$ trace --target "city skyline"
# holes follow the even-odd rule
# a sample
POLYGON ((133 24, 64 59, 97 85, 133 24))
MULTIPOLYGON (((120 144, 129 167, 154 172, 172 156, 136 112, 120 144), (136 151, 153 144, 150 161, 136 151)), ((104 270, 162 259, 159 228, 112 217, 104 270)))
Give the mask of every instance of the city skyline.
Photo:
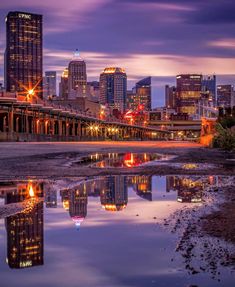
POLYGON ((3 83, 5 39, 5 32, 4 19, 9 11, 22 11, 43 14, 44 18, 44 71, 56 70, 59 78, 72 57, 73 51, 77 48, 81 51, 81 56, 87 63, 88 80, 97 80, 101 71, 106 66, 122 66, 126 70, 128 78, 128 88, 132 87, 134 83, 146 76, 152 76, 153 82, 153 107, 163 105, 164 101, 164 84, 175 84, 175 74, 188 73, 217 74, 217 84, 235 84, 234 66, 235 44, 234 32, 235 21, 233 16, 235 8, 235 4, 231 1, 219 1, 215 4, 211 1, 194 3, 190 1, 171 1, 167 4, 160 1, 117 1, 111 0, 89 1, 72 1, 69 7, 62 1, 50 1, 50 3, 42 3, 40 9, 37 4, 27 0, 23 0, 20 4, 12 0, 7 3, 1 3, 0 19, 1 23, 0 38, 0 81, 3 83))

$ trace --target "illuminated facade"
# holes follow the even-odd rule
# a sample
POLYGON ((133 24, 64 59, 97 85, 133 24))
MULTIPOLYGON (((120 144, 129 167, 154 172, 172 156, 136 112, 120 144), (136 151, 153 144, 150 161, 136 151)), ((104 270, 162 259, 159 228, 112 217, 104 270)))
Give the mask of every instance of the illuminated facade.
POLYGON ((88 194, 86 188, 86 184, 81 184, 78 188, 74 189, 66 189, 61 191, 61 194, 63 206, 66 211, 69 211, 69 214, 71 218, 75 224, 76 228, 79 229, 81 224, 87 215, 88 194))
POLYGON ((48 184, 45 183, 44 185, 45 195, 45 199, 46 207, 49 208, 56 208, 57 206, 57 191, 48 184))
POLYGON ((112 108, 117 109, 122 112, 124 112, 126 108, 126 104, 127 84, 127 76, 124 69, 115 67, 108 67, 110 68, 105 68, 103 72, 100 76, 100 99, 99 99, 101 104, 107 105, 112 108))
POLYGON ((69 208, 69 212, 71 217, 78 216, 85 218, 87 214, 87 209, 88 197, 85 184, 82 184, 79 188, 74 191, 70 191, 69 196, 69 202, 70 200, 69 208))
POLYGON ((176 105, 176 88, 177 87, 173 86, 166 85, 165 88, 165 104, 166 108, 169 108, 174 109, 176 105))
POLYGON ((170 190, 177 191, 177 201, 180 202, 197 203, 202 201, 202 194, 205 184, 202 178, 198 177, 193 177, 187 176, 189 177, 173 176, 168 176, 167 179, 167 184, 166 188, 167 192, 168 192, 172 191, 170 190))
POLYGON ((146 110, 147 111, 151 110, 151 77, 146 77, 148 78, 145 78, 136 83, 135 87, 130 91, 127 92, 127 109, 136 110, 141 106, 142 110, 146 110))
POLYGON ((183 74, 181 75, 177 75, 176 78, 177 85, 176 87, 177 97, 176 108, 178 113, 186 113, 190 115, 191 116, 195 116, 197 112, 197 106, 198 102, 201 98, 202 84, 202 75, 196 74, 183 74))
POLYGON ((151 201, 152 201, 152 177, 150 176, 131 176, 129 182, 132 187, 136 193, 137 195, 146 200, 151 201))
POLYGON ((43 70, 42 63, 43 59, 42 54, 42 15, 20 12, 9 12, 6 18, 6 40, 5 63, 5 87, 8 92, 17 92, 23 96, 27 96, 29 90, 35 90, 37 93, 37 97, 42 98, 43 92, 42 74, 43 70))
POLYGON ((217 105, 220 107, 231 107, 235 105, 235 95, 234 86, 232 85, 218 85, 217 88, 217 105))
POLYGON ((85 61, 81 58, 78 52, 79 51, 76 51, 72 60, 69 64, 68 69, 68 96, 69 98, 73 98, 80 97, 80 96, 85 97, 87 92, 87 82, 86 65, 85 61))
POLYGON ((214 75, 206 75, 208 76, 203 76, 202 81, 202 92, 204 95, 208 95, 208 101, 210 104, 210 106, 216 106, 217 98, 216 81, 216 76, 214 75))
POLYGON ((44 83, 43 91, 44 97, 45 99, 49 99, 56 96, 56 71, 47 71, 45 72, 44 83))
POLYGON ((16 268, 16 269, 43 265, 43 202, 38 200, 38 198, 43 196, 42 186, 39 184, 19 184, 15 191, 6 195, 6 204, 21 202, 28 199, 27 205, 24 211, 15 215, 6 218, 7 240, 7 262, 10 268, 16 268), (32 199, 28 200, 31 195, 32 199))
POLYGON ((59 84, 59 97, 62 99, 68 99, 68 68, 65 68, 62 74, 60 83, 59 84))
POLYGON ((101 193, 100 197, 103 208, 108 211, 118 211, 122 210, 127 207, 128 197, 127 186, 126 177, 124 176, 107 176, 104 180, 104 187, 101 193))
POLYGON ((139 105, 142 105, 144 110, 151 110, 151 77, 146 77, 148 78, 145 78, 136 83, 135 90, 136 88, 136 92, 138 99, 139 105))

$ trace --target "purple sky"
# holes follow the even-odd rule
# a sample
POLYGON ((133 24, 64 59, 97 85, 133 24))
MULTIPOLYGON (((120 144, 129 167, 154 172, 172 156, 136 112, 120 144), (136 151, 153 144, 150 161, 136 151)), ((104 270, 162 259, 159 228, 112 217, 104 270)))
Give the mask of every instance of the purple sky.
POLYGON ((3 81, 3 57, 5 46, 5 26, 4 19, 8 11, 18 10, 22 11, 40 13, 44 15, 44 70, 55 70, 60 74, 71 58, 74 50, 78 47, 82 57, 87 61, 88 80, 97 80, 104 67, 111 65, 120 66, 126 69, 129 81, 129 89, 137 80, 149 75, 153 76, 153 105, 164 105, 164 84, 174 84, 175 80, 174 76, 179 73, 202 73, 207 74, 216 73, 218 77, 218 83, 235 83, 235 0, 199 0, 195 1, 185 0, 176 1, 172 0, 165 1, 153 0, 77 0, 62 1, 58 0, 39 1, 25 0, 2 0, 0 4, 0 81, 3 81))

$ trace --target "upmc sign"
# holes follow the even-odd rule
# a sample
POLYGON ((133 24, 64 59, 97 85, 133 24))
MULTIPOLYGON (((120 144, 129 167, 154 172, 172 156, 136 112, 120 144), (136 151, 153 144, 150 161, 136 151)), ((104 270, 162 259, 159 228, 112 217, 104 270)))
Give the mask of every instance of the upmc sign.
POLYGON ((31 20, 31 15, 27 14, 20 14, 22 13, 18 14, 18 17, 23 19, 27 19, 31 20))

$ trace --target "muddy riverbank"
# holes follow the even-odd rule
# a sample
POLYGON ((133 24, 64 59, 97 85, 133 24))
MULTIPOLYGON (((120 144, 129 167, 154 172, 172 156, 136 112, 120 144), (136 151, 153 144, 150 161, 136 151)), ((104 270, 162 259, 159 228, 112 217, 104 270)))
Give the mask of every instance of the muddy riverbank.
POLYGON ((235 217, 234 213, 235 203, 235 186, 234 177, 224 178, 218 186, 210 186, 205 192, 203 196, 204 205, 195 205, 193 208, 189 207, 185 207, 168 218, 165 219, 162 226, 171 232, 177 234, 178 238, 176 246, 176 252, 180 253, 184 261, 186 270, 192 275, 203 273, 205 272, 210 274, 213 279, 220 281, 220 276, 221 268, 225 267, 229 267, 231 272, 235 273, 235 217))

